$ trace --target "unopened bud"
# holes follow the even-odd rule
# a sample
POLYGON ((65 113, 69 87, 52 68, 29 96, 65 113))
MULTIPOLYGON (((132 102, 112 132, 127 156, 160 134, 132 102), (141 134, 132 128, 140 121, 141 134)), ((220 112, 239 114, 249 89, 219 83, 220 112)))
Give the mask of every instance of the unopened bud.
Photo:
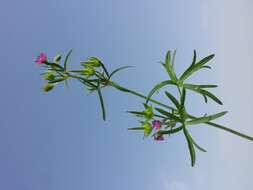
POLYGON ((43 88, 44 91, 47 92, 51 91, 54 87, 54 84, 48 83, 44 85, 43 88))
POLYGON ((145 116, 147 119, 151 119, 153 116, 153 111, 152 107, 149 107, 145 110, 144 111, 145 116))
POLYGON ((90 76, 95 74, 95 69, 92 67, 88 66, 87 65, 83 71, 84 76, 85 75, 89 75, 90 76))
POLYGON ((92 57, 88 58, 88 60, 80 63, 83 65, 84 66, 98 67, 102 66, 102 62, 97 58, 95 57, 92 57))
POLYGON ((44 78, 45 80, 52 81, 55 79, 55 76, 53 72, 47 72, 46 74, 45 72, 44 78))
POLYGON ((144 129, 144 136, 147 137, 152 131, 152 127, 150 123, 147 122, 142 125, 142 126, 144 129))

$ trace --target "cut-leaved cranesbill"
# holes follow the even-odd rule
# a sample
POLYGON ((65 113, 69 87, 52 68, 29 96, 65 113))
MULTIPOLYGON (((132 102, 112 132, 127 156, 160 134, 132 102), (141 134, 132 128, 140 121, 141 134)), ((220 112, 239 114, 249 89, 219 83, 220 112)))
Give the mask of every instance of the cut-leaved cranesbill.
POLYGON ((209 55, 197 61, 197 55, 196 50, 194 50, 191 64, 181 75, 177 75, 175 68, 175 64, 176 50, 171 55, 171 51, 167 51, 165 58, 161 63, 168 75, 166 79, 154 85, 147 95, 141 93, 131 89, 121 86, 112 79, 118 72, 128 68, 131 66, 125 66, 117 68, 111 72, 105 65, 102 60, 96 57, 90 57, 86 60, 80 62, 81 68, 72 70, 69 63, 72 50, 70 50, 61 64, 62 56, 58 54, 51 60, 48 59, 45 53, 40 53, 35 62, 45 68, 45 72, 41 74, 46 82, 42 89, 46 92, 52 91, 56 86, 63 82, 67 85, 68 80, 73 79, 79 82, 90 92, 96 92, 99 100, 102 112, 102 118, 106 121, 106 115, 105 102, 102 94, 104 88, 112 88, 117 90, 137 97, 143 100, 143 104, 144 108, 142 110, 126 111, 136 117, 139 123, 136 127, 128 128, 129 130, 140 131, 144 138, 151 137, 156 141, 163 141, 172 135, 180 133, 184 135, 188 149, 192 167, 196 162, 196 154, 195 149, 206 153, 206 150, 197 144, 190 132, 190 128, 197 128, 193 126, 205 126, 220 129, 248 140, 253 141, 253 137, 239 132, 219 124, 212 122, 225 115, 227 111, 218 112, 210 115, 206 114, 199 116, 194 116, 188 112, 188 106, 192 105, 187 92, 191 92, 202 95, 206 104, 209 99, 222 106, 221 100, 210 90, 219 86, 212 84, 193 84, 186 81, 199 70, 212 68, 207 64, 214 58, 214 54, 209 55), (160 91, 165 98, 164 101, 159 101, 153 98, 160 91), (171 88, 176 88, 172 92, 171 88))

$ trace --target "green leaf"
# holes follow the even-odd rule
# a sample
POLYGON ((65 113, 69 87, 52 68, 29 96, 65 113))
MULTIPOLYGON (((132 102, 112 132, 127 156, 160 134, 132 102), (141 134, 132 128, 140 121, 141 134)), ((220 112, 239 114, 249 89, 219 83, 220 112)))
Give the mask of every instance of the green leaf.
POLYGON ((71 54, 73 50, 72 48, 68 53, 64 61, 64 68, 65 72, 67 69, 67 65, 69 57, 71 54))
POLYGON ((180 96, 181 108, 179 109, 183 109, 184 107, 185 102, 186 92, 185 88, 183 88, 182 91, 181 98, 180 96))
POLYGON ((190 67, 193 67, 195 65, 197 56, 196 51, 195 49, 194 52, 192 63, 190 67))
POLYGON ((210 92, 200 88, 196 88, 191 86, 192 85, 186 85, 185 83, 184 87, 188 89, 196 92, 200 94, 204 95, 208 97, 217 103, 221 105, 223 104, 215 95, 210 92))
POLYGON ((213 127, 218 128, 231 133, 238 136, 242 138, 244 138, 248 140, 253 141, 253 137, 247 135, 231 129, 215 123, 211 122, 206 122, 206 124, 213 127))
POLYGON ((183 86, 186 87, 194 89, 207 88, 215 88, 219 86, 217 85, 210 84, 204 85, 198 85, 185 83, 183 86))
MULTIPOLYGON (((139 117, 145 117, 145 113, 144 112, 134 111, 127 111, 127 113, 133 114, 139 117)), ((161 118, 165 119, 164 118, 166 117, 160 115, 154 114, 154 116, 161 118)))
POLYGON ((166 95, 176 107, 178 109, 180 109, 180 104, 176 98, 170 93, 167 91, 165 93, 166 95))
POLYGON ((181 76, 180 78, 180 82, 183 83, 188 77, 192 75, 192 74, 200 69, 205 67, 204 64, 205 64, 211 60, 214 56, 214 54, 212 54, 204 58, 195 64, 191 64, 181 76))
POLYGON ((175 66, 175 60, 176 54, 176 50, 173 51, 172 62, 172 68, 174 72, 175 66))
POLYGON ((52 84, 60 82, 65 80, 67 78, 60 78, 53 80, 48 82, 48 83, 52 84))
POLYGON ((206 66, 202 66, 201 69, 204 68, 211 69, 211 66, 205 65, 206 66))
POLYGON ((136 111, 128 111, 126 112, 134 115, 135 115, 139 117, 145 117, 146 116, 144 112, 136 111))
POLYGON ((194 146, 198 149, 203 152, 207 152, 207 151, 196 143, 193 139, 194 138, 191 139, 194 146))
POLYGON ((192 167, 194 167, 196 159, 196 155, 193 142, 191 137, 187 129, 184 127, 183 131, 186 139, 187 141, 189 151, 191 158, 191 163, 192 167))
POLYGON ((59 63, 59 62, 61 59, 61 55, 57 54, 59 55, 56 55, 53 59, 53 60, 55 63, 59 63))
POLYGON ((143 116, 146 115, 142 112, 136 111, 127 111, 127 113, 133 114, 139 116, 143 116))
POLYGON ((199 93, 202 93, 200 94, 204 95, 208 97, 217 103, 221 105, 223 105, 222 101, 213 94, 211 92, 201 89, 200 88, 199 93))
MULTIPOLYGON (((93 85, 93 80, 85 79, 86 78, 77 77, 78 80, 85 85, 95 89, 97 89, 97 87, 94 83, 93 85)), ((96 79, 95 81, 98 82, 100 81, 96 79)))
POLYGON ((118 68, 113 71, 112 72, 109 77, 110 78, 119 71, 123 70, 127 68, 131 68, 133 66, 124 66, 119 68, 118 68))
POLYGON ((155 108, 155 110, 162 114, 163 115, 164 115, 170 119, 172 119, 176 121, 181 122, 181 119, 174 115, 160 108, 155 108))
POLYGON ((167 130, 165 131, 166 130, 161 130, 157 132, 159 136, 160 135, 168 135, 176 133, 182 130, 183 128, 183 126, 179 126, 181 127, 178 127, 174 129, 167 130))
POLYGON ((50 67, 54 69, 57 68, 61 70, 61 71, 65 69, 60 65, 52 62, 44 62, 45 65, 49 66, 50 69, 50 67))
POLYGON ((167 85, 176 85, 176 83, 171 80, 168 80, 164 81, 156 85, 155 86, 149 93, 146 100, 146 103, 148 103, 148 102, 154 93, 167 85))
POLYGON ((100 86, 100 82, 98 80, 97 88, 100 102, 103 116, 103 120, 106 120, 106 113, 103 99, 100 86))
POLYGON ((83 74, 83 69, 81 70, 71 70, 67 71, 70 72, 74 73, 83 74))
POLYGON ((191 121, 187 121, 186 124, 189 125, 195 125, 205 123, 216 119, 223 116, 227 113, 227 111, 223 111, 225 112, 221 112, 216 114, 211 115, 198 118, 192 119, 191 121))
POLYGON ((128 130, 144 130, 144 127, 134 127, 132 128, 128 128, 128 130))
MULTIPOLYGON (((199 150, 203 152, 207 152, 207 151, 196 143, 190 135, 189 136, 189 137, 193 145, 199 150)), ((187 130, 188 134, 189 134, 189 133, 187 130)))
POLYGON ((177 81, 177 78, 175 73, 173 69, 173 66, 171 62, 171 54, 169 50, 166 55, 165 62, 166 63, 162 64, 165 68, 167 72, 170 77, 171 80, 173 81, 177 81))
POLYGON ((204 95, 203 96, 205 103, 209 102, 208 101, 207 97, 204 95))
POLYGON ((110 77, 109 73, 104 64, 101 60, 97 58, 99 61, 101 65, 103 70, 108 78, 110 77))

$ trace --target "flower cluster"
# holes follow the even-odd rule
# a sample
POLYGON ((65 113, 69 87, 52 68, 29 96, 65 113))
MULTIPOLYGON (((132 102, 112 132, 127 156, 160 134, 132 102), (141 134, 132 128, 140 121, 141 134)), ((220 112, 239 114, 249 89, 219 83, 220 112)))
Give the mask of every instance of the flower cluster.
POLYGON ((154 114, 152 106, 146 105, 148 104, 143 104, 145 108, 145 110, 141 112, 133 111, 128 111, 128 112, 136 115, 137 116, 142 118, 144 120, 140 121, 141 126, 139 127, 133 128, 129 128, 129 130, 142 130, 144 134, 144 137, 147 137, 153 133, 153 135, 152 135, 155 141, 163 141, 164 139, 163 134, 161 134, 159 133, 165 123, 164 122, 164 121, 159 120, 159 116, 160 118, 162 117, 154 114))
POLYGON ((106 71, 100 72, 98 69, 102 67, 103 63, 98 59, 94 57, 91 57, 86 60, 88 61, 81 61, 80 63, 82 67, 82 69, 78 70, 68 70, 67 67, 68 62, 70 54, 71 54, 72 50, 66 55, 64 62, 64 65, 61 65, 61 60, 62 56, 60 55, 56 55, 53 59, 52 61, 48 60, 48 59, 45 53, 40 53, 40 55, 36 58, 35 62, 40 65, 42 65, 46 68, 46 72, 42 73, 43 77, 47 82, 48 83, 43 86, 43 91, 47 92, 51 91, 54 87, 58 83, 65 81, 66 84, 69 78, 75 78, 77 79, 85 85, 88 90, 93 91, 97 89, 97 82, 99 81, 103 81, 102 85, 105 85, 104 81, 106 81, 108 76, 105 76, 106 71), (72 74, 74 73, 75 75, 72 74))
POLYGON ((160 108, 154 108, 151 106, 144 103, 145 110, 140 112, 138 111, 129 111, 127 112, 143 119, 139 121, 141 126, 137 127, 129 128, 129 130, 132 130, 143 131, 144 135, 144 137, 152 136, 155 141, 161 141, 165 140, 164 135, 172 134, 183 128, 177 128, 176 126, 177 120, 176 122, 175 118, 178 119, 178 117, 173 118, 172 116, 173 115, 168 112, 160 108), (156 111, 158 113, 153 113, 156 111))
POLYGON ((105 87, 113 84, 115 88, 119 88, 124 89, 114 84, 110 83, 110 79, 118 72, 129 67, 130 66, 119 67, 121 68, 116 69, 110 73, 108 71, 101 60, 95 57, 90 57, 86 60, 80 62, 81 69, 76 70, 72 70, 68 69, 69 62, 69 58, 73 50, 70 50, 65 57, 66 58, 62 61, 62 55, 57 55, 50 61, 47 57, 45 53, 40 53, 38 57, 36 58, 35 63, 43 66, 46 70, 42 74, 43 78, 48 82, 43 86, 43 90, 46 92, 53 90, 56 85, 60 83, 64 82, 67 87, 68 85, 68 79, 75 79, 82 83, 86 89, 90 92, 97 92, 101 105, 103 116, 104 121, 106 117, 104 102, 101 89, 105 87))

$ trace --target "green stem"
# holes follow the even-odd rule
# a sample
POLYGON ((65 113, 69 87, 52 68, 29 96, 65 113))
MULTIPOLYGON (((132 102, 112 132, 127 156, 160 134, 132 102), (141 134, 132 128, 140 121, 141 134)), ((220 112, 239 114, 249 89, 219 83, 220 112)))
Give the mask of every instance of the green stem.
MULTIPOLYGON (((123 92, 126 92, 134 95, 139 97, 143 99, 147 99, 147 97, 139 93, 129 89, 123 87, 111 81, 109 81, 108 84, 117 89, 123 92)), ((149 101, 161 106, 167 108, 171 110, 175 110, 174 108, 164 104, 160 102, 153 99, 150 99, 149 101)))
POLYGON ((67 76, 73 78, 81 80, 90 85, 93 87, 96 87, 96 85, 95 85, 91 82, 87 80, 84 78, 74 75, 72 75, 67 72, 64 74, 67 74, 67 76))
MULTIPOLYGON (((109 85, 123 92, 126 92, 134 95, 146 100, 148 98, 144 95, 129 89, 123 87, 111 81, 108 81, 108 85, 109 85)), ((68 77, 73 78, 84 81, 84 82, 89 84, 90 85, 94 87, 96 87, 93 83, 89 81, 82 77, 70 74, 69 72, 72 72, 70 71, 68 72, 64 72, 68 77)), ((167 105, 153 99, 150 99, 150 101, 156 104, 171 110, 176 110, 172 107, 167 105)))

